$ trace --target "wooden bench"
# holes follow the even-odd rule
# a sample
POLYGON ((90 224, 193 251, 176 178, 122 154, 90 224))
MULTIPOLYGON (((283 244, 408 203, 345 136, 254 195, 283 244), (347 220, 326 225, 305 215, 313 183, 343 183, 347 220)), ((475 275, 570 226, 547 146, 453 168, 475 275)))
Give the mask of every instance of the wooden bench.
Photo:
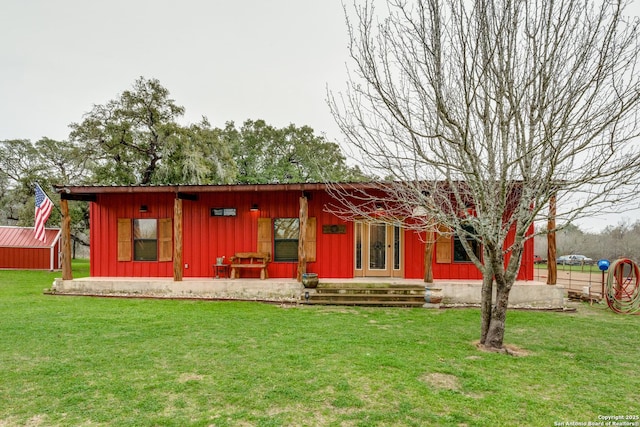
POLYGON ((239 277, 239 270, 244 269, 260 269, 260 279, 264 280, 264 279, 268 278, 267 266, 269 262, 269 254, 254 252, 238 252, 230 260, 230 279, 234 279, 239 277))

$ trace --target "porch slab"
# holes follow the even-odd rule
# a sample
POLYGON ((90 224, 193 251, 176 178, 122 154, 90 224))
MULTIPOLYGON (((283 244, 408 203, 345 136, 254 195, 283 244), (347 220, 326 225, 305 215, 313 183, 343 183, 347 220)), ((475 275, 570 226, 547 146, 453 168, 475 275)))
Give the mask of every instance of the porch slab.
POLYGON ((138 278, 89 277, 70 280, 55 279, 51 292, 58 294, 67 294, 109 296, 151 297, 176 298, 192 298, 225 299, 279 302, 298 302, 304 286, 294 280, 288 279, 236 279, 232 280, 203 278, 197 279, 185 279, 181 281, 174 281, 169 278, 138 278))
MULTIPOLYGON (((300 302, 304 293, 304 287, 294 279, 234 279, 188 278, 176 283, 170 278, 131 278, 109 277, 88 277, 71 280, 56 279, 51 289, 51 293, 75 295, 119 296, 140 297, 225 299, 293 303, 300 302)), ((411 285, 428 286, 430 295, 435 296, 439 293, 442 297, 442 306, 457 306, 480 305, 481 281, 446 281, 436 280, 430 285, 419 279, 377 278, 320 278, 320 285, 345 286, 387 285, 394 286, 411 285)), ((561 285, 551 286, 541 282, 531 281, 517 281, 510 292, 509 306, 517 308, 562 308, 566 306, 567 289, 561 285)))
MULTIPOLYGON (((566 306, 567 291, 563 285, 548 285, 544 283, 531 281, 522 282, 518 281, 513 286, 509 295, 509 307, 514 308, 562 308, 566 306)), ((442 304, 447 305, 479 305, 481 302, 481 293, 482 283, 456 282, 448 281, 446 282, 437 282, 433 284, 433 288, 440 288, 442 293, 442 304)), ((494 288, 493 299, 495 302, 496 293, 494 288)))

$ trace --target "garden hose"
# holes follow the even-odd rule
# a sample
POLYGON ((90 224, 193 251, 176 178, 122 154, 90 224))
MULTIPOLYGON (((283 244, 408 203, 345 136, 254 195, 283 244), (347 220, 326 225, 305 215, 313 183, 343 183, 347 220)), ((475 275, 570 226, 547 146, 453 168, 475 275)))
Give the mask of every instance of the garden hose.
POLYGON ((606 285, 606 298, 608 306, 616 313, 629 314, 640 314, 640 269, 634 261, 626 258, 622 258, 613 262, 609 269, 606 285), (625 270, 629 271, 625 275, 625 270))

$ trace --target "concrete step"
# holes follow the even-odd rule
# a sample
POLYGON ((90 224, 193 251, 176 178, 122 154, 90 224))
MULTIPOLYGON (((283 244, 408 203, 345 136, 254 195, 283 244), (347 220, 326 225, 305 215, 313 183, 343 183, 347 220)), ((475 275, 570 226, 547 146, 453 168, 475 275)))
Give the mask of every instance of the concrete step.
POLYGON ((382 288, 345 287, 344 288, 326 287, 315 289, 317 295, 332 294, 343 294, 366 295, 424 295, 425 291, 425 287, 404 287, 382 288))
POLYGON ((425 303, 423 299, 416 301, 400 301, 378 300, 325 300, 311 299, 308 301, 302 301, 301 304, 310 305, 330 305, 353 306, 372 306, 395 307, 413 307, 418 308, 422 307, 425 303))
POLYGON ((413 307, 421 307, 427 302, 431 302, 425 300, 426 291, 425 286, 419 285, 397 285, 380 283, 370 284, 346 284, 333 283, 329 284, 320 284, 317 288, 311 289, 305 289, 301 297, 301 304, 318 305, 335 305, 368 306, 413 307))

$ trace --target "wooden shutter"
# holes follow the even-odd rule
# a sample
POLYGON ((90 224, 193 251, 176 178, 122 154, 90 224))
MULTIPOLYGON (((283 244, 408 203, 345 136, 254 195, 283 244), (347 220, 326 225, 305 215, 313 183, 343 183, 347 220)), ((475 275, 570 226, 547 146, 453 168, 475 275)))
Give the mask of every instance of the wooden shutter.
POLYGON ((436 242, 436 263, 452 263, 452 253, 453 237, 450 233, 450 230, 444 227, 440 227, 440 228, 436 242))
POLYGON ((257 237, 257 252, 269 254, 271 259, 272 245, 272 227, 271 218, 258 218, 257 229, 258 236, 257 237))
POLYGON ((316 217, 308 217, 307 220, 306 229, 305 252, 305 257, 307 262, 312 262, 316 261, 316 237, 317 233, 316 228, 316 217))
POLYGON ((172 261, 173 249, 172 229, 173 227, 171 218, 163 218, 158 220, 158 261, 172 261))
POLYGON ((118 218, 117 223, 117 261, 131 261, 132 257, 132 223, 130 218, 118 218))

